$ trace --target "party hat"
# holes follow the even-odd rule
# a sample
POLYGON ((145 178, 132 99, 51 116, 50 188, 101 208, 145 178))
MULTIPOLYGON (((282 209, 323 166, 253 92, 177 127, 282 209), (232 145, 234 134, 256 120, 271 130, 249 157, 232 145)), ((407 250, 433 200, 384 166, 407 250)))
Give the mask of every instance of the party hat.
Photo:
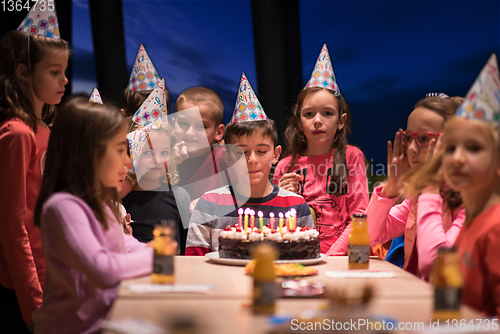
POLYGON ((165 84, 164 79, 161 79, 156 86, 151 94, 147 98, 141 106, 134 115, 132 119, 136 123, 140 125, 145 126, 149 124, 156 124, 156 122, 160 121, 162 117, 166 117, 167 113, 166 95, 165 88, 165 84))
POLYGON ((36 1, 35 4, 21 23, 17 30, 42 36, 59 39, 60 37, 58 22, 53 1, 36 1))
POLYGON ((244 73, 242 73, 241 79, 240 83, 236 102, 234 110, 233 115, 230 122, 233 123, 247 121, 267 120, 268 118, 263 109, 256 95, 244 73))
POLYGON ((144 146, 147 141, 147 137, 151 129, 152 125, 149 125, 142 128, 132 132, 128 133, 126 136, 129 142, 130 154, 131 162, 133 170, 135 171, 137 167, 138 159, 143 152, 144 146))
POLYGON ((305 87, 321 87, 333 90, 340 95, 340 90, 336 80, 329 54, 326 44, 324 44, 318 58, 310 78, 305 87))
POLYGON ((154 89, 156 84, 161 80, 146 50, 141 43, 131 73, 127 89, 134 91, 139 91, 150 90, 154 89))
POLYGON ((90 97, 89 101, 101 104, 103 104, 103 102, 101 98, 101 96, 97 88, 94 88, 90 97))
POLYGON ((467 94, 464 101, 458 110, 456 115, 466 118, 486 121, 498 124, 500 123, 500 84, 498 63, 496 55, 493 53, 481 71, 479 75, 467 94))

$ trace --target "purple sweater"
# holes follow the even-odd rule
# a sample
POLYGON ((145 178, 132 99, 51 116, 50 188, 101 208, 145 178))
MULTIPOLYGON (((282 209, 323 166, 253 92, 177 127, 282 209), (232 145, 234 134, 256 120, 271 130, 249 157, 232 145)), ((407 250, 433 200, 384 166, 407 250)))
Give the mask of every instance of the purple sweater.
POLYGON ((47 275, 43 297, 43 304, 33 315, 35 326, 35 333, 91 333, 99 330, 100 321, 105 318, 117 294, 119 284, 121 280, 152 273, 153 264, 153 250, 134 238, 123 234, 121 226, 116 220, 109 207, 105 209, 109 217, 106 231, 85 202, 76 196, 60 192, 52 195, 44 204, 41 217, 41 228, 43 251, 47 264, 47 275))

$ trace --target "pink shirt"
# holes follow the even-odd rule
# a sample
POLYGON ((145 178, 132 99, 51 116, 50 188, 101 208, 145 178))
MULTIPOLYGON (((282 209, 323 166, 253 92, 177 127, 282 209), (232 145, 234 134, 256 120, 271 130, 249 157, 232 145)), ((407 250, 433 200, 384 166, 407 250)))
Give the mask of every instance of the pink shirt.
POLYGON ((451 248, 465 219, 465 210, 462 205, 450 213, 439 194, 423 194, 419 196, 418 203, 414 205, 414 200, 404 200, 401 204, 395 205, 397 198, 386 198, 381 195, 383 185, 374 189, 370 202, 366 211, 368 218, 368 227, 371 245, 387 242, 404 234, 405 238, 405 262, 403 267, 406 268, 414 247, 416 237, 418 232, 417 244, 419 277, 428 278, 432 264, 437 255, 438 248, 446 246, 451 248))
POLYGON ((41 221, 41 229, 44 254, 46 258, 48 271, 42 306, 33 315, 35 325, 35 333, 92 333, 99 329, 100 321, 105 318, 117 293, 119 284, 121 280, 151 273, 153 268, 153 250, 134 238, 123 234, 121 226, 114 217, 109 207, 106 207, 106 212, 109 217, 107 231, 83 200, 71 194, 60 192, 52 195, 43 206, 41 221))
MULTIPOLYGON (((321 252, 330 255, 346 255, 348 247, 348 237, 351 230, 350 222, 352 214, 364 214, 368 203, 368 191, 365 162, 363 153, 356 147, 347 145, 346 152, 346 159, 349 187, 346 195, 337 196, 329 193, 327 187, 330 179, 332 164, 332 157, 335 151, 324 155, 311 157, 297 155, 294 165, 290 172, 295 172, 303 175, 299 185, 298 194, 303 196, 309 206, 313 207, 316 212, 317 219, 316 223, 319 232, 321 252)), ((288 167, 291 162, 291 155, 281 160, 275 169, 273 181, 277 185, 282 175, 288 172, 288 167)))
POLYGON ((30 127, 16 117, 0 125, 0 151, 2 155, 2 160, 0 164, 0 211, 2 215, 0 222, 0 283, 3 287, 15 290, 24 321, 28 322, 32 321, 32 313, 42 304, 42 289, 44 285, 46 270, 46 266, 42 250, 40 229, 33 224, 33 214, 41 183, 46 152, 50 130, 38 125, 36 134, 30 127))

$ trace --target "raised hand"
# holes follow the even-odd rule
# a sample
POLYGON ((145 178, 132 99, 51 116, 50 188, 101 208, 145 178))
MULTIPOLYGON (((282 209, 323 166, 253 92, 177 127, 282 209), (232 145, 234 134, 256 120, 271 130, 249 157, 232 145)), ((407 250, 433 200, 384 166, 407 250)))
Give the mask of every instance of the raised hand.
POLYGON ((432 159, 441 148, 442 146, 442 139, 443 135, 441 135, 437 140, 434 138, 432 138, 429 144, 428 151, 427 149, 426 161, 428 161, 432 159))
POLYGON ((176 164, 180 164, 185 160, 189 158, 189 154, 187 152, 187 146, 186 146, 184 141, 182 141, 174 145, 174 155, 176 164))
POLYGON ((390 140, 387 143, 387 173, 388 177, 387 182, 382 191, 381 195, 385 197, 396 197, 400 195, 399 186, 399 181, 402 175, 410 168, 409 165, 408 160, 404 152, 404 148, 401 142, 401 137, 403 133, 403 129, 400 129, 395 133, 394 144, 393 146, 390 140))

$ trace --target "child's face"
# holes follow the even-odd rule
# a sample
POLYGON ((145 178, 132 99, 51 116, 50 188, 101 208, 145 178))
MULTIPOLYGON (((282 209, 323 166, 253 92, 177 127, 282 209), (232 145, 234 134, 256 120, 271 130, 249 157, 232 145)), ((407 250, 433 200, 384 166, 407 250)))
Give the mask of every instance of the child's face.
MULTIPOLYGON (((273 164, 277 163, 281 152, 281 147, 277 145, 276 149, 272 140, 269 136, 264 136, 259 133, 255 133, 249 136, 242 136, 238 138, 231 138, 231 145, 225 144, 229 147, 228 152, 233 161, 240 159, 244 154, 248 172, 248 177, 251 187, 258 187, 269 183, 269 175, 273 164)), ((235 170, 237 174, 242 171, 245 171, 245 168, 238 168, 235 165, 235 170)), ((238 175, 239 178, 246 179, 247 175, 238 175)))
POLYGON ((309 145, 331 146, 335 137, 337 131, 342 129, 344 127, 347 117, 346 113, 340 117, 340 110, 336 98, 330 93, 324 90, 306 96, 300 112, 300 127, 303 131, 309 145))
POLYGON ((169 162, 171 147, 171 139, 169 135, 162 131, 151 131, 149 135, 149 141, 145 141, 144 148, 138 160, 136 171, 138 181, 140 186, 145 189, 154 189, 144 185, 148 182, 154 182, 157 186, 153 187, 157 189, 160 185, 159 181, 162 176, 166 175, 167 170, 164 164, 169 162))
MULTIPOLYGON (((443 126, 444 118, 435 112, 428 109, 419 107, 412 111, 408 118, 407 125, 407 131, 414 133, 418 131, 425 131, 438 134, 443 133, 443 126)), ((413 167, 426 160, 428 146, 419 146, 414 138, 409 146, 405 147, 409 165, 413 167)))
POLYGON ((42 102, 48 104, 56 104, 60 103, 61 99, 64 94, 65 86, 68 82, 65 74, 68 64, 68 51, 54 51, 56 52, 51 52, 44 56, 40 62, 35 65, 31 82, 31 85, 35 102, 42 102))
POLYGON ((121 179, 120 177, 119 183, 117 188, 119 192, 121 192, 124 182, 126 175, 128 171, 128 167, 126 166, 124 166, 122 172, 120 173, 121 179))
POLYGON ((493 184, 499 168, 499 164, 494 151, 494 145, 491 139, 487 138, 484 133, 484 129, 480 129, 474 122, 461 118, 455 117, 447 126, 443 139, 443 155, 442 166, 444 177, 448 185, 455 191, 472 191, 485 189, 493 184))
POLYGON ((104 187, 113 188, 118 188, 123 177, 124 167, 129 161, 129 158, 127 152, 128 141, 126 137, 126 130, 124 129, 107 141, 105 153, 103 157, 97 166, 96 175, 98 179, 104 187))
POLYGON ((214 144, 222 139, 224 128, 223 124, 217 125, 212 109, 203 103, 197 106, 188 101, 185 101, 178 106, 180 111, 175 114, 175 129, 178 142, 183 141, 185 142, 188 149, 188 153, 199 150, 205 149, 214 144), (185 111, 185 109, 193 108, 198 106, 199 113, 194 109, 185 111))

